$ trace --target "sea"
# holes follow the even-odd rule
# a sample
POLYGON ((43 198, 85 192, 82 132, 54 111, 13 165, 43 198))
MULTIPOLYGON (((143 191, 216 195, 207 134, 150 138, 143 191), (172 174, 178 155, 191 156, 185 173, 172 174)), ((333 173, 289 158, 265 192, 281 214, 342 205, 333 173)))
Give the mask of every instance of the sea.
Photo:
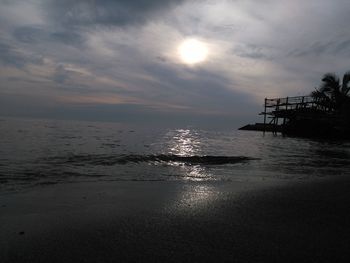
POLYGON ((0 192, 5 193, 24 190, 54 184, 85 182, 114 181, 180 181, 185 183, 193 181, 208 182, 228 182, 258 180, 306 180, 320 177, 350 175, 350 142, 338 140, 317 140, 302 138, 285 137, 268 133, 249 131, 239 131, 235 129, 217 130, 208 130, 191 127, 168 128, 150 127, 107 122, 98 122, 4 118, 0 118, 0 192))

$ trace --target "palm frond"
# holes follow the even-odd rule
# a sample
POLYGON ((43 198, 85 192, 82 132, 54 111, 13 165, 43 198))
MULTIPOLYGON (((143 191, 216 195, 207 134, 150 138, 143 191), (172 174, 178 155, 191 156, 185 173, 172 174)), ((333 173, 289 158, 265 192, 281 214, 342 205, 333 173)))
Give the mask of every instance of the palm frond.
POLYGON ((347 95, 349 93, 350 89, 350 71, 349 71, 345 73, 343 77, 341 92, 345 95, 347 95))
POLYGON ((323 82, 320 87, 320 92, 322 92, 326 94, 331 95, 334 93, 335 93, 339 92, 340 88, 340 84, 339 83, 340 81, 337 75, 333 73, 327 73, 323 76, 322 81, 323 82))

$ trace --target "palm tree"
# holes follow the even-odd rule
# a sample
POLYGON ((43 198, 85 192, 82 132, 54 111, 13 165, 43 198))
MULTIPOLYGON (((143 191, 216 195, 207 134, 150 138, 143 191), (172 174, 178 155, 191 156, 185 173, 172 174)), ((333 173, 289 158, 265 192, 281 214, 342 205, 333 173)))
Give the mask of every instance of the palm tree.
POLYGON ((336 74, 332 73, 327 73, 323 76, 322 81, 320 88, 315 90, 311 95, 315 98, 319 105, 332 111, 341 112, 346 108, 349 108, 350 104, 350 99, 349 95, 350 89, 350 71, 344 74, 342 83, 340 83, 340 79, 336 74))

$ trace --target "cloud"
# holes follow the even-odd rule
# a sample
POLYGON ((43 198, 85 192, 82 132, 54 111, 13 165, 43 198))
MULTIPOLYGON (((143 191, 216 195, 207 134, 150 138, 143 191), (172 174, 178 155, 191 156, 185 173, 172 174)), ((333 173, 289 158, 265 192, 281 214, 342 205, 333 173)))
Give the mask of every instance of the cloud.
POLYGON ((36 27, 24 26, 23 27, 19 27, 14 29, 13 35, 15 39, 21 42, 31 44, 39 42, 46 38, 46 34, 44 30, 40 28, 36 27))
POLYGON ((269 56, 266 50, 261 46, 256 45, 252 44, 240 44, 242 45, 237 45, 233 50, 234 53, 241 57, 249 58, 254 59, 271 59, 271 56, 269 56))
POLYGON ((84 45, 85 40, 83 36, 84 35, 79 32, 66 30, 54 31, 50 29, 46 29, 42 27, 36 26, 22 26, 16 27, 13 31, 13 36, 17 41, 22 43, 34 45, 43 44, 49 45, 53 43, 57 43, 58 42, 63 44, 70 45, 82 48, 84 45))
POLYGON ((53 80, 58 83, 61 84, 63 84, 69 77, 69 71, 65 70, 64 66, 62 65, 58 65, 53 76, 53 80))
POLYGON ((53 0, 49 0, 46 4, 46 9, 49 11, 48 16, 51 21, 54 21, 67 26, 83 26, 96 24, 105 25, 113 25, 120 26, 143 23, 152 17, 152 19, 158 14, 175 5, 180 4, 183 0, 121 0, 117 1, 111 0, 103 0, 95 1, 77 0, 73 1, 69 0, 63 0, 59 1, 53 0))
POLYGON ((303 56, 319 56, 324 54, 328 54, 336 56, 339 55, 350 57, 350 39, 341 39, 337 38, 339 39, 335 39, 327 41, 318 41, 308 46, 294 49, 287 54, 290 56, 300 57, 303 56))
POLYGON ((0 63, 5 66, 13 66, 17 68, 22 68, 26 65, 29 64, 33 64, 40 65, 43 63, 43 59, 41 56, 37 56, 32 54, 27 54, 18 50, 14 48, 8 44, 4 43, 0 43, 0 63))

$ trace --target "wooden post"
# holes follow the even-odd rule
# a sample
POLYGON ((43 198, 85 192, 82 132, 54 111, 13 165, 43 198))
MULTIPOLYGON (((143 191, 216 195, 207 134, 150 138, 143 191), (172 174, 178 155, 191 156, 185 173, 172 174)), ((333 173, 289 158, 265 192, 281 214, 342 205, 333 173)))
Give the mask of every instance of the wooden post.
POLYGON ((278 114, 279 114, 278 112, 280 109, 280 101, 281 103, 280 99, 277 99, 277 104, 275 110, 277 114, 277 117, 275 114, 274 129, 274 134, 277 134, 277 129, 279 121, 278 114))
POLYGON ((305 108, 304 102, 304 98, 305 98, 303 95, 302 100, 302 108, 305 108))
POLYGON ((286 97, 286 110, 285 108, 286 112, 286 113, 284 114, 283 121, 282 134, 283 132, 286 121, 286 116, 288 108, 288 97, 286 97))
POLYGON ((267 98, 265 98, 264 103, 264 125, 263 132, 265 135, 266 127, 266 116, 267 102, 267 98))

